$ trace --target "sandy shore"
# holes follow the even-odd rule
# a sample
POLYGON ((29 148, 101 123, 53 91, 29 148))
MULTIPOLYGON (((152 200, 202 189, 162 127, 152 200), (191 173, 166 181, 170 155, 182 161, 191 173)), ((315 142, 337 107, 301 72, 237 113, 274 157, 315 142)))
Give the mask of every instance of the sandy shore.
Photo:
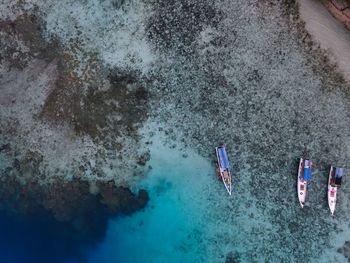
POLYGON ((344 77, 348 80, 350 80, 350 32, 345 28, 343 24, 333 17, 323 5, 320 1, 314 0, 299 0, 301 18, 306 22, 306 28, 312 36, 315 41, 318 42, 323 49, 329 50, 333 57, 337 62, 341 71, 344 73, 344 77))

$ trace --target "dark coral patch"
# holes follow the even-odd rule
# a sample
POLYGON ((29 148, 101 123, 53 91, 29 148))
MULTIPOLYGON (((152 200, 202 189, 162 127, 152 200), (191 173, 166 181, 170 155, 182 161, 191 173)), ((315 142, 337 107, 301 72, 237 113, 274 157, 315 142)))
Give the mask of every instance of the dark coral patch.
POLYGON ((89 183, 83 180, 74 178, 70 181, 64 181, 59 178, 52 178, 49 183, 43 184, 39 183, 35 175, 28 178, 24 181, 14 174, 25 172, 23 164, 19 169, 19 172, 14 170, 18 168, 9 167, 3 170, 1 176, 1 183, 3 187, 0 190, 0 197, 1 207, 23 214, 35 214, 43 209, 51 212, 57 220, 70 222, 79 218, 81 222, 86 220, 90 221, 96 214, 96 211, 105 211, 101 214, 111 215, 122 214, 130 214, 146 206, 149 199, 147 192, 141 189, 137 196, 127 188, 115 185, 114 181, 102 182, 98 182, 97 185, 99 191, 95 194, 90 192, 89 183))
POLYGON ((42 223, 58 225, 66 233, 55 233, 59 236, 53 238, 63 239, 68 238, 73 245, 86 246, 96 245, 104 239, 106 233, 108 220, 111 216, 115 216, 121 214, 130 214, 145 207, 149 199, 148 193, 144 190, 140 190, 137 196, 125 187, 118 187, 112 181, 103 183, 104 182, 98 182, 99 193, 95 194, 89 192, 89 183, 78 179, 74 179, 70 182, 64 182, 58 178, 46 185, 40 185, 36 180, 30 180, 24 184, 11 175, 11 166, 9 169, 5 169, 1 177, 0 200, 0 211, 4 212, 12 217, 23 218, 32 218, 34 219, 41 218, 42 223))
MULTIPOLYGON (((75 179, 70 182, 63 182, 58 179, 44 187, 33 180, 24 184, 18 181, 14 175, 2 174, 1 179, 2 188, 0 188, 0 230, 2 234, 0 240, 1 247, 0 252, 6 247, 10 249, 23 247, 27 254, 18 257, 11 255, 11 261, 4 260, 3 262, 13 262, 14 257, 17 262, 51 262, 52 258, 59 259, 75 258, 83 262, 84 257, 82 252, 86 249, 98 245, 105 237, 109 218, 114 215, 123 214, 130 214, 146 206, 149 197, 146 191, 140 190, 138 195, 133 194, 128 188, 115 186, 114 182, 99 183, 100 193, 91 195, 88 182, 75 179)), ((10 173, 11 167, 3 172, 10 173)))
POLYGON ((215 3, 212 1, 173 0, 167 1, 153 0, 151 2, 155 12, 148 22, 148 26, 147 30, 149 39, 153 42, 158 49, 172 49, 182 54, 191 54, 194 50, 192 46, 197 37, 204 27, 209 26, 215 27, 222 18, 222 14, 219 10, 215 8, 215 3))
MULTIPOLYGON (((54 62, 57 67, 57 76, 44 103, 40 117, 46 121, 55 124, 67 123, 72 125, 78 135, 86 134, 97 140, 104 140, 108 137, 110 144, 123 132, 134 136, 137 128, 141 126, 147 115, 149 98, 148 85, 148 80, 143 78, 140 73, 132 70, 106 69, 102 64, 97 55, 86 52, 84 55, 88 58, 83 73, 78 74, 76 70, 79 63, 70 53, 65 51, 61 44, 54 38, 49 43, 43 35, 45 25, 36 14, 26 14, 19 17, 15 20, 0 21, 0 50, 5 51, 0 54, 0 62, 8 61, 11 67, 15 67, 21 69, 25 68, 28 62, 34 59, 40 59, 49 62, 54 62), (17 50, 18 41, 22 41, 29 51, 17 50)), ((79 45, 77 38, 73 44, 79 45)))
POLYGON ((338 249, 338 253, 341 253, 348 261, 349 263, 350 261, 350 241, 346 241, 343 246, 344 247, 342 247, 338 249))
POLYGON ((42 59, 47 61, 51 61, 59 56, 61 49, 59 42, 55 39, 49 42, 45 41, 42 34, 44 22, 35 14, 25 14, 20 16, 19 16, 14 20, 0 20, 0 50, 2 51, 0 55, 0 63, 3 61, 8 61, 10 66, 15 68, 22 69, 26 66, 29 60, 33 58, 42 59), (25 46, 30 50, 28 51, 24 51, 18 48, 18 41, 22 41, 25 46))
POLYGON ((112 71, 107 77, 111 86, 106 90, 101 90, 95 86, 90 86, 85 97, 81 99, 83 106, 74 108, 74 124, 75 128, 78 133, 87 133, 94 138, 96 136, 102 139, 107 130, 109 134, 117 136, 125 129, 132 135, 135 130, 143 123, 147 115, 149 94, 144 82, 139 80, 136 73, 126 72, 112 71))
POLYGON ((146 206, 146 205, 149 200, 148 194, 145 190, 141 189, 137 196, 131 192, 129 188, 123 187, 116 187, 113 181, 106 183, 99 183, 99 186, 101 198, 101 203, 105 205, 110 213, 114 214, 117 213, 130 214, 146 206))
POLYGON ((240 260, 239 254, 236 252, 231 252, 227 254, 225 261, 225 263, 238 263, 242 262, 240 260))
POLYGON ((122 133, 133 136, 137 130, 145 120, 147 115, 149 95, 147 83, 144 79, 140 78, 138 73, 115 70, 110 70, 110 74, 105 74, 101 68, 96 68, 97 73, 94 82, 90 84, 88 88, 83 88, 79 80, 69 76, 69 67, 66 63, 61 61, 61 73, 59 78, 56 83, 56 87, 49 96, 45 103, 42 114, 45 119, 56 122, 65 121, 72 124, 77 134, 82 135, 86 134, 91 136, 95 140, 99 140, 103 141, 107 144, 113 144, 122 133))

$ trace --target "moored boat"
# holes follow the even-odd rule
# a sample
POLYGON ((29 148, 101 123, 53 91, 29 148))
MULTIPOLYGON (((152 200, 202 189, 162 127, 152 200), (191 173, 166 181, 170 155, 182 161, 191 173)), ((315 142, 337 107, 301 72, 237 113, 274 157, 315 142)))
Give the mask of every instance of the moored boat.
POLYGON ((226 150, 224 146, 220 146, 222 147, 216 147, 217 166, 217 170, 218 176, 220 176, 229 194, 230 196, 232 192, 232 177, 229 168, 229 163, 227 154, 226 150))
POLYGON ((334 215, 336 204, 337 196, 337 192, 338 188, 340 188, 342 180, 343 172, 343 168, 335 167, 331 166, 328 179, 328 202, 330 210, 332 215, 334 215))
POLYGON ((298 178, 297 187, 299 203, 303 209, 305 203, 307 192, 307 185, 310 180, 311 180, 312 176, 312 161, 307 159, 300 158, 298 173, 298 178))

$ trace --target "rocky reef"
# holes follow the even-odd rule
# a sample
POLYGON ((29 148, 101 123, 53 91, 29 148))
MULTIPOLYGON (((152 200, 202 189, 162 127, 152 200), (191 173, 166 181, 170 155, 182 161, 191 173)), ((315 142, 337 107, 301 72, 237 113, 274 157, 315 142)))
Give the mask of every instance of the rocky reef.
MULTIPOLYGON (((14 159, 12 166, 9 166, 2 170, 0 177, 1 185, 0 194, 1 210, 4 210, 11 214, 17 214, 21 216, 37 216, 43 213, 50 214, 58 221, 73 225, 75 230, 82 236, 91 237, 98 237, 97 240, 101 240, 105 234, 108 217, 120 214, 130 214, 145 207, 149 198, 146 190, 139 190, 138 195, 133 194, 129 188, 116 185, 114 181, 98 181, 94 183, 89 182, 80 178, 74 177, 70 180, 65 180, 58 176, 50 178, 50 181, 39 180, 43 177, 40 171, 40 164, 43 160, 43 156, 36 152, 29 152, 22 160, 14 159)), ((2 147, 2 151, 9 148, 6 145, 2 147)))
POLYGON ((0 208, 10 214, 18 214, 22 216, 36 216, 42 214, 47 214, 72 228, 83 241, 86 237, 94 243, 102 240, 106 230, 108 218, 120 214, 130 214, 145 207, 148 201, 148 193, 143 189, 136 195, 129 188, 135 177, 142 175, 146 163, 149 157, 147 150, 139 143, 140 137, 138 130, 147 117, 149 95, 147 86, 149 81, 143 78, 137 69, 126 70, 111 66, 104 65, 94 53, 84 52, 84 60, 80 61, 72 50, 80 48, 77 38, 71 41, 72 49, 68 48, 55 35, 51 38, 45 36, 46 23, 40 10, 19 1, 11 2, 6 2, 1 4, 2 11, 0 19, 0 182, 0 208))

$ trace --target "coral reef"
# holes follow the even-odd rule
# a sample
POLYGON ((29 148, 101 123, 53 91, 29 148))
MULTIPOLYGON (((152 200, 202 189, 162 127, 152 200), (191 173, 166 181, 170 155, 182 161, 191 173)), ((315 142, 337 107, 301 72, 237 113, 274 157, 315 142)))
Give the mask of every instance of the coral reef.
MULTIPOLYGON (((1 182, 2 186, 0 192, 1 208, 25 215, 34 215, 39 214, 43 211, 49 211, 57 220, 70 223, 79 222, 79 231, 93 231, 94 228, 98 227, 95 222, 100 221, 106 223, 109 216, 121 214, 130 214, 145 207, 149 198, 147 192, 140 190, 137 196, 127 188, 115 185, 114 181, 99 181, 96 183, 97 191, 91 193, 89 182, 74 177, 71 181, 65 181, 58 177, 51 179, 47 184, 42 184, 35 178, 41 176, 38 173, 38 167, 43 157, 36 153, 29 153, 26 158, 20 161, 15 159, 12 167, 7 167, 1 174, 1 182), (24 175, 27 174, 26 180, 21 180, 24 175)), ((101 229, 101 235, 104 234, 105 229, 101 229)))
MULTIPOLYGON (((207 247, 208 254, 232 262, 238 258, 229 254, 234 247, 241 261, 298 261, 315 259, 330 246, 330 233, 343 230, 328 216, 323 188, 328 164, 347 166, 350 146, 350 102, 349 85, 329 58, 327 53, 314 44, 300 19, 295 1, 270 1, 238 0, 234 6, 230 0, 172 1, 70 1, 5 1, 0 7, 0 93, 0 161, 2 186, 0 192, 6 206, 25 213, 44 208, 61 220, 76 220, 82 215, 88 219, 96 206, 112 213, 130 213, 145 206, 148 196, 143 190, 136 196, 128 190, 147 167, 148 156, 147 143, 151 143, 155 123, 173 149, 180 140, 182 145, 189 146, 206 158, 213 159, 212 148, 223 141, 229 150, 235 173, 240 177, 239 194, 229 203, 212 204, 213 210, 236 211, 227 215, 223 224, 229 228, 234 222, 241 227, 237 235, 219 231, 206 239, 215 245, 207 247), (298 207, 295 192, 297 160, 302 155, 318 161, 314 179, 310 186, 310 195, 304 211, 298 207)), ((344 185, 337 209, 337 217, 340 222, 349 221, 348 206, 349 186, 344 185)), ((214 212, 209 209, 202 217, 209 222, 223 220, 212 216, 214 212)), ((77 225, 89 225, 90 221, 79 219, 77 225)))
MULTIPOLYGON (((149 95, 146 80, 142 79, 138 70, 128 71, 104 65, 95 54, 86 52, 84 62, 74 57, 74 53, 57 38, 45 38, 45 28, 47 24, 36 10, 17 2, 7 5, 2 3, 9 12, 0 17, 0 145, 0 173, 1 187, 0 191, 1 209, 27 216, 49 213, 57 220, 73 227, 80 237, 101 240, 105 234, 108 217, 120 214, 130 214, 146 206, 148 199, 147 191, 141 189, 137 196, 128 188, 135 175, 142 175, 146 163, 149 158, 140 144, 138 130, 147 117, 149 95), (15 12, 12 17, 5 17, 11 13, 10 9, 15 12)), ((75 48, 79 48, 79 43, 75 43, 75 48)))
POLYGON ((35 12, 27 12, 11 20, 1 20, 1 48, 2 52, 1 63, 2 81, 0 105, 1 139, 5 144, 12 140, 12 152, 6 155, 16 158, 29 148, 39 152, 44 156, 42 168, 46 170, 45 175, 48 179, 53 174, 60 174, 68 179, 73 176, 101 177, 118 180, 122 184, 130 184, 130 174, 141 174, 144 168, 135 165, 145 151, 138 141, 140 137, 138 130, 147 117, 149 95, 147 86, 149 81, 140 76, 140 72, 106 67, 94 54, 85 53, 86 62, 82 62, 73 57, 72 52, 55 38, 47 41, 44 37, 43 28, 45 24, 35 12), (91 165, 91 159, 99 159, 91 165))

